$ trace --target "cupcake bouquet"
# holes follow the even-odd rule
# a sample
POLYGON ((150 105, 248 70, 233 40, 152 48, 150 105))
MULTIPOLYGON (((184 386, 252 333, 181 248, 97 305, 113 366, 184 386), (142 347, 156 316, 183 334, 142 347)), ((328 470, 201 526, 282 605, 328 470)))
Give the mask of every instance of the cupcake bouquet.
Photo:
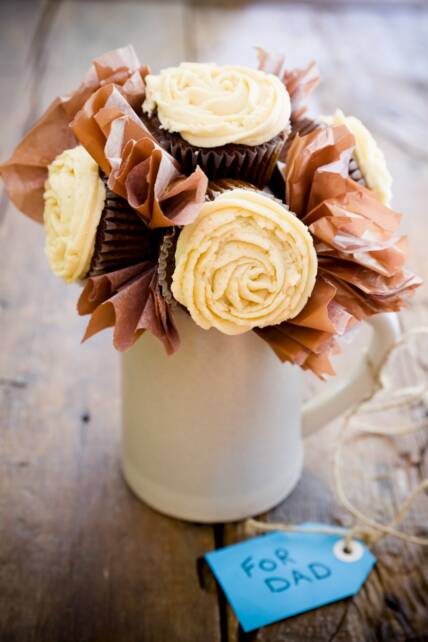
POLYGON ((329 358, 339 350, 339 339, 361 320, 377 313, 399 310, 421 281, 404 267, 408 251, 407 238, 398 233, 400 215, 390 208, 391 179, 383 156, 371 134, 358 119, 338 111, 329 117, 308 118, 305 101, 320 80, 314 63, 303 69, 286 70, 283 58, 259 50, 259 68, 186 62, 151 75, 147 66, 141 65, 131 46, 107 53, 95 60, 77 90, 54 101, 0 169, 9 197, 23 213, 44 224, 46 256, 54 273, 66 282, 80 281, 84 287, 77 304, 79 315, 90 315, 84 339, 113 326, 113 344, 120 352, 129 349, 145 331, 155 334, 170 355, 181 347, 173 315, 181 306, 198 326, 232 335, 253 331, 275 351, 280 360, 293 362, 323 378, 334 373, 329 358))

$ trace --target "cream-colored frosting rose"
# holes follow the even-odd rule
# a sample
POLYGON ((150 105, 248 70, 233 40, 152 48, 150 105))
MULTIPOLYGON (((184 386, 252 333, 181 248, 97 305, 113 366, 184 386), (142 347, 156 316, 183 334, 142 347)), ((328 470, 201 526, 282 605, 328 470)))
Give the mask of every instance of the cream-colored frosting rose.
POLYGON ((233 335, 243 333, 257 327, 276 325, 299 314, 308 300, 314 287, 317 270, 317 259, 311 236, 307 228, 297 217, 278 202, 258 191, 238 188, 225 192, 203 206, 196 220, 181 231, 176 250, 176 267, 173 275, 172 292, 175 298, 186 307, 195 323, 205 329, 214 327, 226 334, 233 335))
POLYGON ((45 205, 44 212, 44 220, 46 237, 45 251, 53 272, 69 283, 84 277, 88 271, 94 248, 96 232, 104 205, 106 194, 105 186, 99 175, 99 167, 82 145, 62 152, 48 167, 48 178, 46 182, 44 196, 45 205))
POLYGON ((177 132, 192 145, 208 148, 224 145, 230 143, 238 143, 253 146, 269 141, 288 127, 291 109, 289 96, 283 84, 277 76, 259 70, 238 66, 218 66, 213 63, 183 63, 177 67, 173 67, 162 70, 159 75, 146 75, 146 99, 143 105, 143 110, 150 114, 156 109, 162 127, 170 132, 177 132))
POLYGON ((392 176, 388 170, 383 152, 381 151, 372 135, 362 122, 354 116, 345 116, 341 110, 337 109, 335 113, 331 116, 325 116, 321 117, 322 121, 334 126, 339 125, 345 125, 355 137, 355 157, 360 170, 369 188, 374 191, 381 202, 386 205, 390 204, 392 196, 391 188, 392 182, 392 176))

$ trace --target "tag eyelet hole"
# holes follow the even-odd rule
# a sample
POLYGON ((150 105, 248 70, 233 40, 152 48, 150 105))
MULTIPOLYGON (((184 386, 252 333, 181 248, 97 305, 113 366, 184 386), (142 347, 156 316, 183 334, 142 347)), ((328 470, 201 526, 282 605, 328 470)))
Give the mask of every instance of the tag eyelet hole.
POLYGON ((342 539, 337 541, 334 545, 333 552, 337 559, 344 562, 350 563, 358 561, 362 557, 364 550, 361 544, 357 541, 353 541, 347 544, 344 539, 342 539))

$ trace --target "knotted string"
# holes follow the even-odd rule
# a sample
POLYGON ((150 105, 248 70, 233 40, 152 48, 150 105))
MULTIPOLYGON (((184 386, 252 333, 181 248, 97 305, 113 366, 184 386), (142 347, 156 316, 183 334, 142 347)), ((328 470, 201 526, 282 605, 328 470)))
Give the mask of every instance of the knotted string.
POLYGON ((389 398, 373 404, 373 400, 379 393, 388 389, 389 382, 387 368, 392 358, 401 347, 408 344, 416 336, 428 336, 428 327, 418 327, 407 332, 387 351, 378 367, 371 366, 374 382, 373 391, 346 413, 343 427, 338 436, 336 445, 333 452, 333 475, 335 492, 339 503, 351 513, 357 522, 349 529, 331 526, 307 527, 284 523, 268 523, 251 518, 246 520, 244 525, 246 534, 251 535, 268 531, 308 532, 332 535, 340 535, 344 537, 344 551, 351 551, 353 539, 360 539, 370 548, 386 536, 393 536, 406 542, 428 546, 428 538, 405 533, 398 528, 418 496, 428 488, 428 478, 423 479, 399 507, 392 521, 385 525, 364 514, 349 498, 344 487, 342 475, 342 464, 344 453, 344 448, 351 425, 359 427, 355 435, 366 433, 381 436, 399 436, 411 434, 428 428, 428 416, 416 423, 379 427, 358 418, 359 413, 371 414, 387 410, 409 408, 423 402, 428 392, 428 381, 409 386, 389 394, 389 398))

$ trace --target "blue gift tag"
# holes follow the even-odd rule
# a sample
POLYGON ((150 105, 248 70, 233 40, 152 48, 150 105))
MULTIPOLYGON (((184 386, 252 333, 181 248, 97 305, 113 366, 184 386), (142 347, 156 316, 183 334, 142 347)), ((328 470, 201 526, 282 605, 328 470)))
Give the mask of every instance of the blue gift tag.
MULTIPOLYGON (((206 554, 206 560, 222 588, 244 631, 248 632, 265 625, 356 594, 364 583, 376 561, 375 557, 361 542, 353 541, 351 551, 347 553, 343 551, 343 540, 340 536, 310 532, 274 532, 238 543, 206 554)), ((309 523, 301 526, 312 527, 323 525, 309 523)))

